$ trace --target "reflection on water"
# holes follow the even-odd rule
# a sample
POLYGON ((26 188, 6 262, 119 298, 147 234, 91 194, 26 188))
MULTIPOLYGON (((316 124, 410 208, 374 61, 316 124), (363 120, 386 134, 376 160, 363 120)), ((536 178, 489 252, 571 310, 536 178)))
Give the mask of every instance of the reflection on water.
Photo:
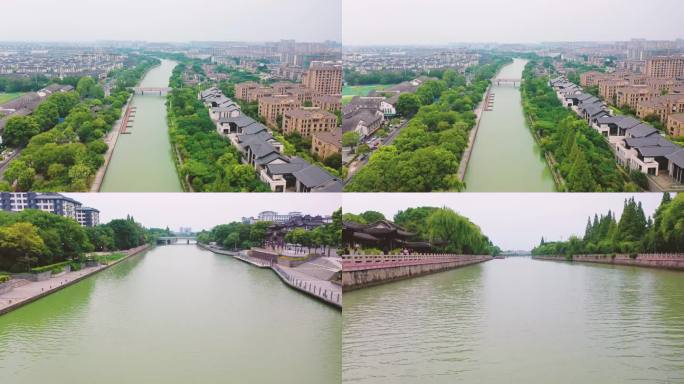
POLYGON ((0 317, 0 375, 2 384, 47 382, 64 383, 216 383, 233 382, 256 383, 332 383, 340 381, 341 316, 338 311, 285 287, 271 271, 258 269, 226 256, 216 255, 195 246, 176 245, 156 248, 43 299, 0 317))
POLYGON ((350 383, 619 383, 634 381, 662 383, 684 382, 684 274, 677 272, 635 268, 534 261, 528 258, 509 258, 428 276, 346 293, 343 317, 343 382, 350 383))
MULTIPOLYGON (((490 90, 494 95, 494 109, 483 114, 471 157, 468 166, 465 180, 468 192, 551 192, 555 190, 555 186, 540 149, 536 144, 526 124, 522 110, 520 88, 504 84, 498 86, 494 84, 490 90)), ((527 61, 516 59, 513 63, 504 67, 497 78, 520 79, 527 61)))

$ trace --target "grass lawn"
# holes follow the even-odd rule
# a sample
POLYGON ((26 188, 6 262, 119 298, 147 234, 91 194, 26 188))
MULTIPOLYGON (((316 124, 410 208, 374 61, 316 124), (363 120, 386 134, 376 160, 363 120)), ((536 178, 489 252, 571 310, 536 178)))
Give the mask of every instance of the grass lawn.
POLYGON ((342 103, 345 105, 349 103, 354 96, 366 96, 372 91, 385 89, 393 85, 376 84, 378 85, 369 85, 351 86, 347 86, 343 87, 342 96, 342 103))
POLYGON ((23 94, 24 93, 19 92, 9 93, 1 93, 0 91, 0 104, 2 104, 17 98, 23 94))

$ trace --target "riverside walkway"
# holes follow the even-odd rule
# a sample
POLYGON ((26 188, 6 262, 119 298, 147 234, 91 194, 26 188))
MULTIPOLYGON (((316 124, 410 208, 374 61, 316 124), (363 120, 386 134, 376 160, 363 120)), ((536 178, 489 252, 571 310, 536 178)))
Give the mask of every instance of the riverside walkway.
MULTIPOLYGON (((237 259, 250 264, 259 268, 269 268, 273 270, 284 283, 292 288, 338 308, 342 308, 342 286, 314 275, 314 273, 305 273, 311 267, 315 268, 318 264, 314 262, 306 263, 301 267, 289 267, 272 263, 247 255, 245 251, 237 252, 230 251, 214 246, 206 245, 198 243, 200 247, 215 253, 231 256, 237 259)), ((322 273, 329 272, 324 265, 320 267, 322 273)))
POLYGON ((122 252, 126 253, 126 256, 109 264, 102 264, 91 267, 87 267, 77 271, 61 273, 48 279, 41 281, 33 281, 18 279, 14 283, 14 288, 5 293, 0 294, 0 315, 7 313, 18 308, 80 281, 94 274, 109 268, 149 248, 148 244, 122 252))

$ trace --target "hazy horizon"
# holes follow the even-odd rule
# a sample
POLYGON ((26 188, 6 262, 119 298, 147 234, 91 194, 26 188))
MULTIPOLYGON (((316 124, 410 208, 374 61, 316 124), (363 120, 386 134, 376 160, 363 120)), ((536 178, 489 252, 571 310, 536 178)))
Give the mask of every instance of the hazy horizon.
POLYGON ((357 214, 371 209, 383 213, 390 221, 398 211, 422 206, 447 207, 466 217, 481 228, 484 234, 504 250, 530 250, 539 243, 543 236, 546 241, 566 240, 573 235, 583 236, 588 217, 605 214, 610 210, 620 216, 622 212, 625 199, 632 197, 641 202, 647 216, 652 216, 662 199, 662 193, 596 193, 592 194, 576 193, 571 194, 563 193, 432 193, 426 194, 408 193, 374 194, 344 193, 343 198, 343 212, 357 214))
POLYGON ((299 211, 305 214, 319 215, 330 215, 342 205, 338 194, 288 194, 286 198, 281 194, 240 193, 72 193, 62 194, 78 201, 84 205, 100 210, 100 222, 104 224, 114 219, 123 219, 128 215, 133 216, 136 221, 149 228, 169 228, 175 231, 181 227, 190 227, 195 231, 210 229, 216 225, 239 221, 244 217, 256 216, 261 211, 275 211, 281 213, 299 211))
POLYGON ((216 1, 198 0, 191 3, 180 0, 149 0, 145 1, 121 0, 110 5, 94 5, 90 0, 68 0, 57 2, 50 0, 4 0, 2 5, 4 17, 0 27, 0 36, 8 42, 89 42, 101 40, 119 41, 176 42, 205 41, 227 41, 260 42, 293 39, 300 41, 341 41, 341 0, 283 0, 275 2, 267 0, 252 0, 248 2, 233 0, 216 1))
POLYGON ((666 11, 681 9, 681 2, 674 0, 653 0, 649 2, 631 2, 628 7, 621 0, 607 0, 600 2, 589 0, 575 0, 570 7, 561 0, 517 0, 512 8, 507 0, 486 0, 478 2, 468 2, 461 0, 378 0, 370 2, 359 0, 344 0, 342 6, 342 40, 344 45, 352 46, 405 45, 443 45, 453 43, 489 43, 496 42, 504 44, 517 43, 603 41, 626 41, 636 37, 654 40, 673 40, 684 37, 680 21, 679 13, 666 11), (382 15, 382 21, 378 21, 378 15, 382 15))

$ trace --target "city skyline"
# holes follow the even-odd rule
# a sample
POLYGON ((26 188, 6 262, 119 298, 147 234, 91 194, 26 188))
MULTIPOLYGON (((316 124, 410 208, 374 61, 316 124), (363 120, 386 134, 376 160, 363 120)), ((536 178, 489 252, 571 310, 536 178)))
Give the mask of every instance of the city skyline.
POLYGON ((448 193, 416 194, 397 193, 391 194, 369 194, 345 193, 343 197, 343 213, 357 214, 371 210, 380 212, 389 220, 393 220, 394 215, 401 210, 425 206, 450 208, 480 227, 484 235, 488 236, 492 242, 503 250, 529 250, 538 245, 542 237, 547 241, 567 240, 572 235, 583 236, 588 217, 605 214, 610 210, 619 218, 622 212, 625 199, 633 197, 642 204, 646 216, 652 216, 663 198, 661 193, 640 194, 618 193, 587 194, 527 193, 495 194, 460 194, 456 196, 448 193))
POLYGON ((676 13, 662 12, 668 9, 676 10, 680 3, 674 0, 655 0, 648 3, 631 3, 628 8, 619 0, 596 2, 588 0, 576 0, 571 8, 558 0, 518 0, 513 8, 506 0, 491 0, 474 3, 470 2, 442 0, 425 0, 416 8, 410 0, 365 2, 358 0, 346 0, 342 6, 342 44, 354 46, 381 45, 443 45, 453 43, 532 43, 556 41, 624 41, 636 38, 659 40, 673 40, 684 37, 676 13), (375 17, 381 13, 384 19, 393 21, 379 24, 375 17))
POLYGON ((189 7, 187 3, 179 0, 153 0, 142 2, 131 0, 122 0, 104 12, 86 0, 71 0, 57 3, 49 0, 38 0, 28 3, 21 0, 6 0, 3 5, 3 11, 13 16, 0 23, 0 36, 7 41, 57 42, 116 41, 184 42, 195 41, 231 41, 258 42, 291 39, 302 41, 341 41, 340 0, 286 0, 275 2, 260 0, 239 3, 235 1, 215 2, 204 0, 198 0, 189 7), (40 25, 40 28, 25 28, 29 25, 40 25), (212 23, 207 23, 207 17, 211 17, 212 23))
POLYGON ((100 211, 100 223, 105 224, 114 219, 122 219, 129 215, 144 226, 150 228, 168 228, 175 230, 181 227, 190 227, 195 231, 208 230, 217 225, 241 221, 242 217, 254 216, 263 211, 298 211, 304 214, 321 215, 330 215, 341 206, 339 197, 332 194, 293 195, 287 202, 287 207, 282 206, 282 197, 277 194, 257 194, 243 193, 225 194, 217 193, 195 194, 171 193, 100 193, 96 194, 82 193, 64 193, 63 195, 79 201, 85 206, 93 207, 100 211))

